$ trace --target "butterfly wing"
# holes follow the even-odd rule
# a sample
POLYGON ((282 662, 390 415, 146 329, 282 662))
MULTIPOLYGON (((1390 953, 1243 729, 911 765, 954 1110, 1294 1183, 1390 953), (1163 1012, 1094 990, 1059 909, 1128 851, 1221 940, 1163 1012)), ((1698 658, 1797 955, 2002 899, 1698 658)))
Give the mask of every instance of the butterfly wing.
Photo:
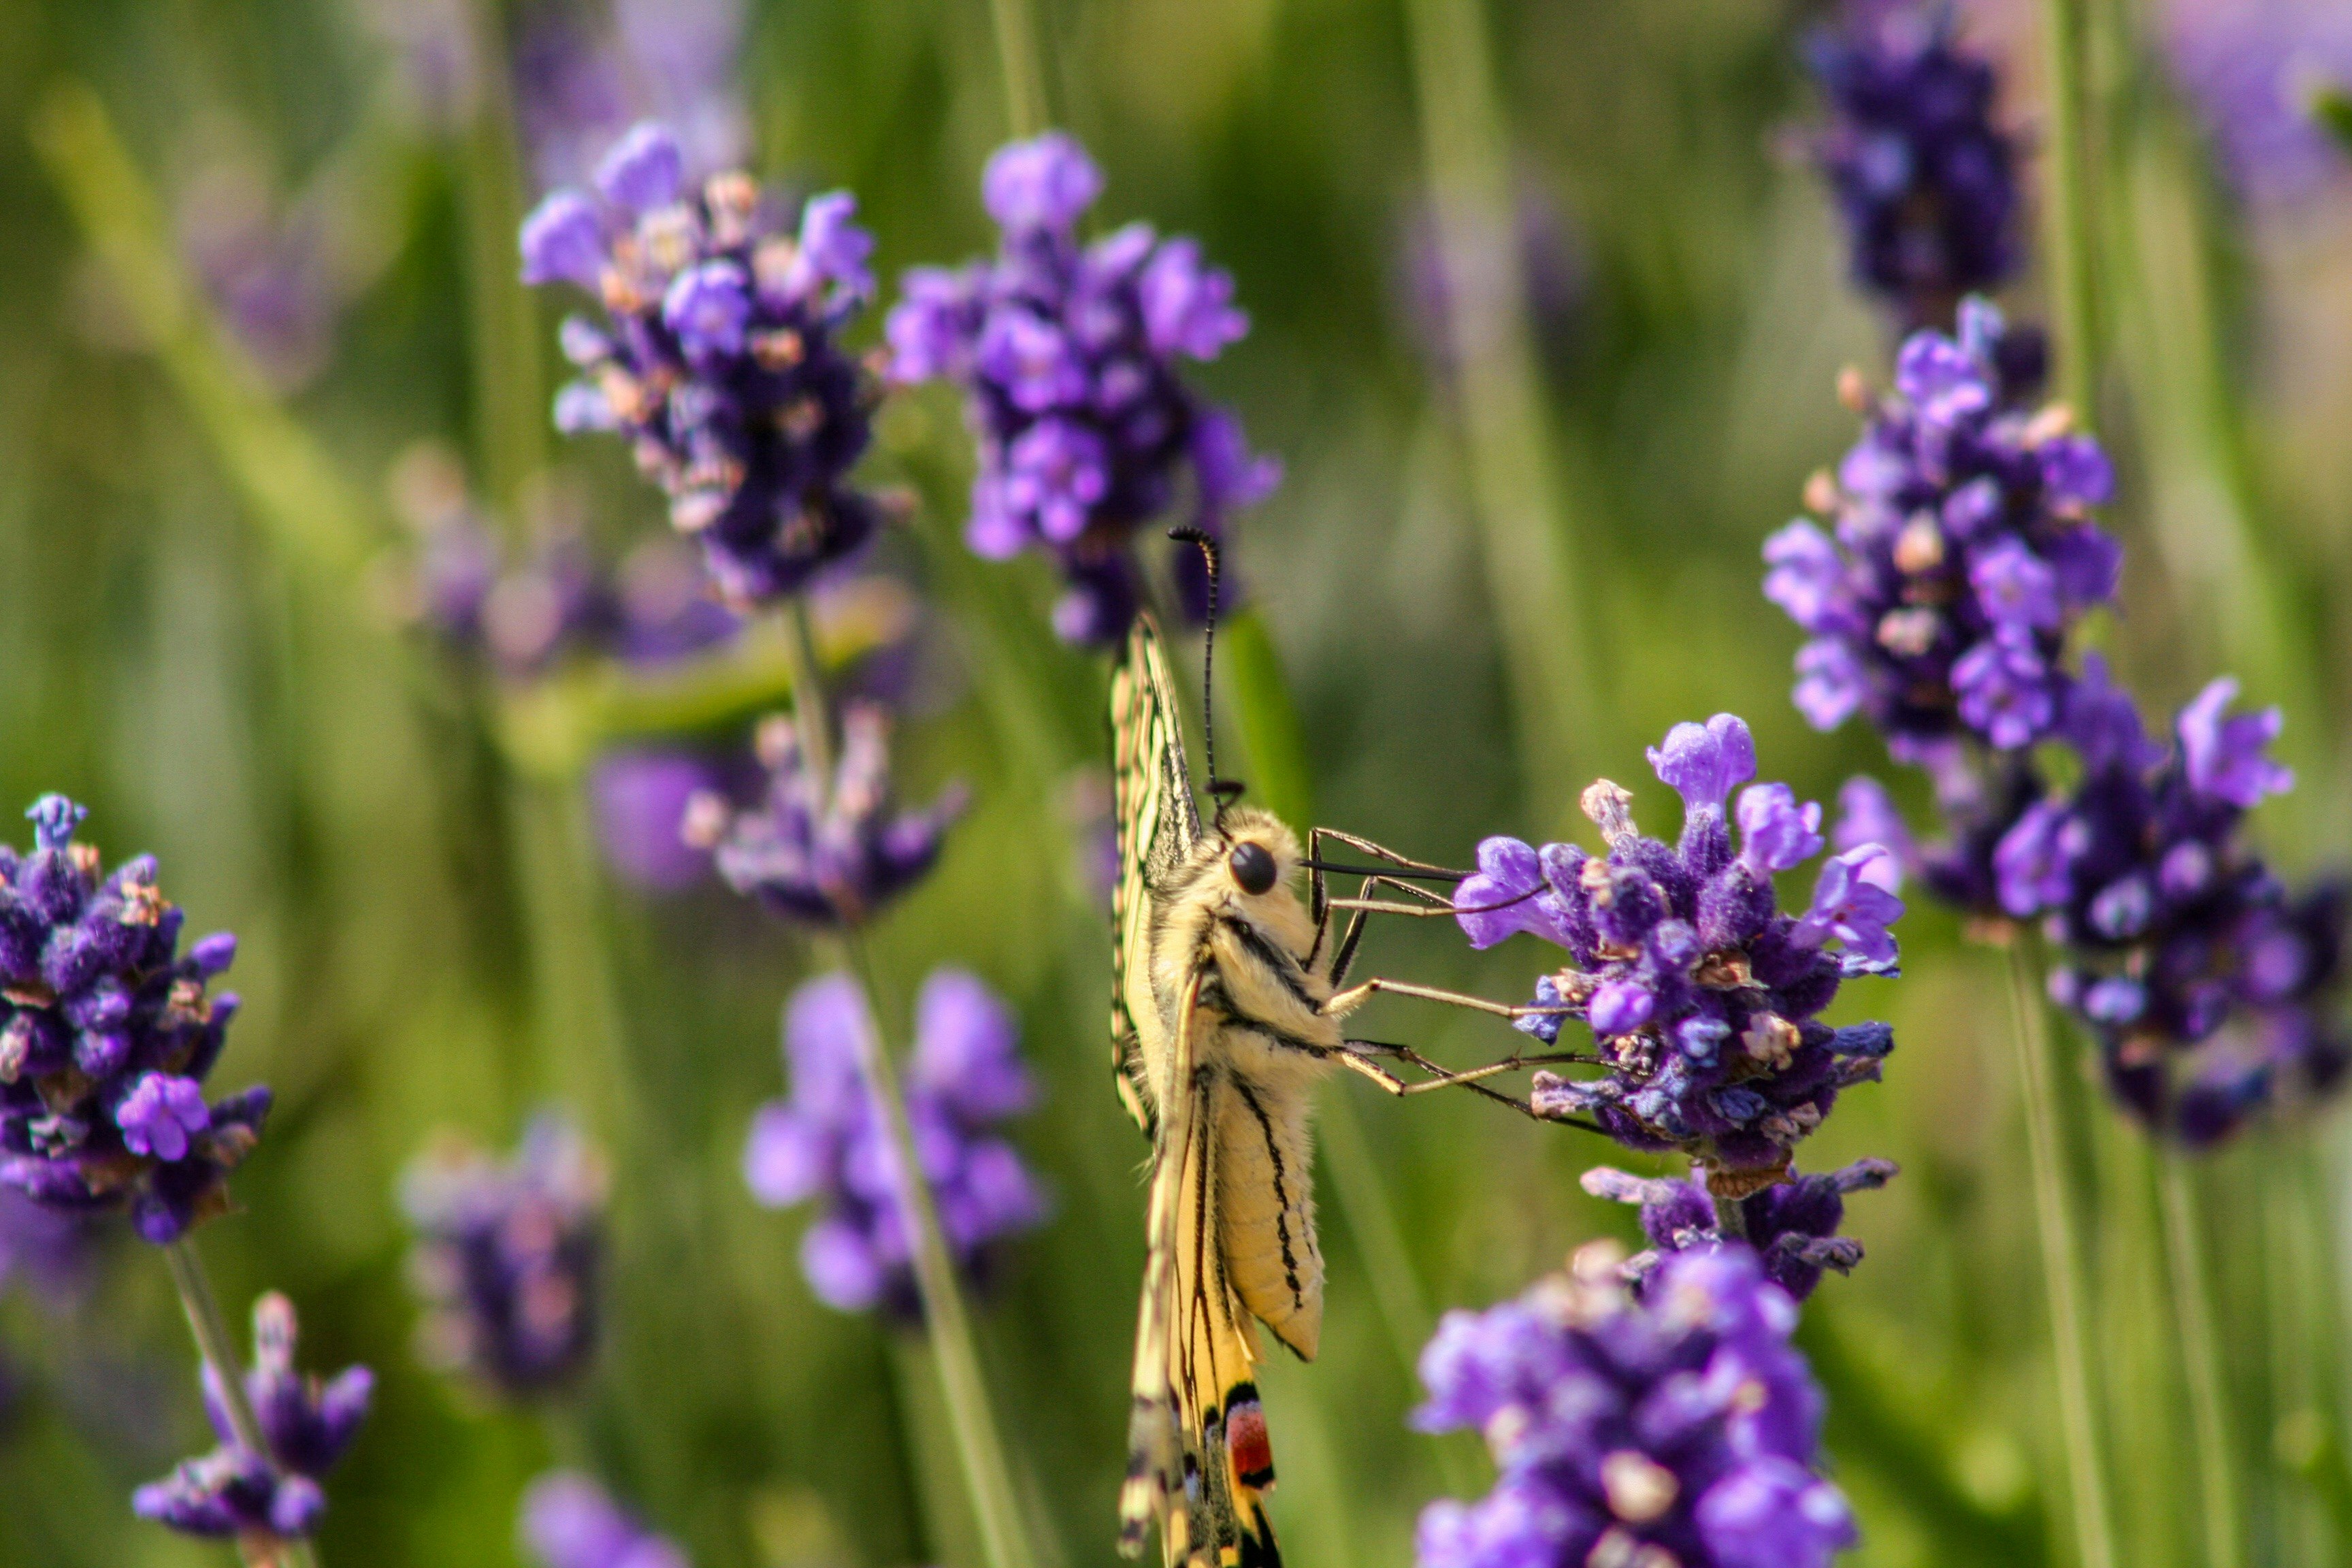
POLYGON ((1110 699, 1118 873, 1113 899, 1113 974, 1111 1026, 1116 1081, 1122 1102, 1146 1133, 1152 1131, 1152 1113, 1140 1057, 1149 1029, 1153 1039, 1165 1031, 1149 993, 1152 872, 1181 862, 1201 831, 1181 740, 1181 713, 1156 626, 1148 613, 1138 616, 1112 679, 1110 699))
POLYGON ((1133 1556, 1156 1518, 1169 1568, 1279 1568, 1280 1558, 1262 1499, 1274 1481, 1271 1452, 1253 1373, 1256 1355, 1244 1310, 1226 1274, 1222 1237, 1218 1233, 1217 1151, 1222 1096, 1232 1091, 1220 1071, 1195 1072, 1197 1030, 1208 1025, 1197 1012, 1197 976, 1181 998, 1169 1093, 1158 1124, 1150 1201, 1150 1242, 1138 1330, 1128 1476, 1121 1495, 1120 1549, 1133 1556))

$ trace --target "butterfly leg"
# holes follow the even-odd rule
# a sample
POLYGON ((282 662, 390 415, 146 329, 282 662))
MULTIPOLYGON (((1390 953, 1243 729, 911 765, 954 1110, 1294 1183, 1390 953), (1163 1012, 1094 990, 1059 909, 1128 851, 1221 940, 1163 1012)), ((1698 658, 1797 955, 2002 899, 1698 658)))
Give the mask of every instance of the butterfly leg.
POLYGON ((1339 1016, 1347 1015, 1375 994, 1382 993, 1446 1004, 1513 1020, 1535 1017, 1563 1017, 1571 1016, 1573 1010, 1565 1005, 1537 1004, 1509 1005, 1459 992, 1377 976, 1334 994, 1320 1008, 1327 1016, 1339 1016))
POLYGON ((1562 1061, 1591 1061, 1590 1058, 1572 1055, 1549 1055, 1533 1058, 1518 1058, 1461 1072, 1448 1072, 1407 1048, 1352 1039, 1336 1055, 1340 1063, 1400 1099, 1444 1088, 1463 1088, 1511 1108, 1534 1120, 1559 1121, 1586 1131, 1603 1132, 1598 1125, 1575 1118, 1549 1118, 1538 1116, 1528 1101, 1492 1089, 1480 1080, 1501 1073, 1538 1064, 1562 1061), (1368 1058, 1361 1048, 1367 1047, 1398 1055, 1436 1076, 1425 1080, 1408 1083, 1368 1058))

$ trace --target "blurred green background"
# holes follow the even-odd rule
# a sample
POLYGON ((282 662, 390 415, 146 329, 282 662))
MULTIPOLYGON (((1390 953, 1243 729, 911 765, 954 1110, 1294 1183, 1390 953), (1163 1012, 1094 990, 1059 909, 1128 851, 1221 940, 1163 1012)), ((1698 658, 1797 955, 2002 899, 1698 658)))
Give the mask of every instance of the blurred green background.
MULTIPOLYGON (((238 1183, 244 1212, 201 1238, 231 1311, 274 1286, 299 1303, 313 1366, 366 1360, 380 1374, 379 1411, 333 1486, 321 1546, 335 1568, 509 1563, 520 1489, 553 1462, 590 1468, 708 1568, 976 1563, 925 1350, 817 1303, 794 1260, 802 1216, 761 1210, 739 1174, 751 1107, 780 1090, 776 1016, 812 958, 793 935, 714 887, 668 898, 620 886, 603 868, 569 750, 396 626, 383 606, 407 545, 382 496, 393 460, 422 438, 461 453, 477 488, 510 518, 536 474, 559 465, 614 550, 666 525, 615 442, 562 442, 542 426, 558 307, 513 284, 513 229, 538 181, 502 58, 551 14, 467 0, 78 0, 0 8, 0 802, 60 790, 92 808, 87 837, 160 858, 193 931, 240 936, 246 999, 218 1083, 268 1080, 280 1105, 238 1183), (531 1108, 574 1106, 616 1167, 612 1333, 578 1400, 551 1413, 500 1408, 425 1372, 393 1184, 437 1129, 509 1144, 531 1108), (298 362, 252 375, 181 264, 207 202, 254 202, 310 226, 326 324, 298 362), (472 85, 453 110, 417 75, 417 37, 462 41, 472 85)), ((1793 133, 1819 113, 1798 56, 1809 16, 1767 0, 1042 0, 1035 17, 1053 121, 1078 134, 1109 180, 1102 221, 1147 216, 1232 268, 1255 329, 1202 378, 1289 475, 1236 533, 1236 570, 1265 618, 1304 714, 1320 818, 1429 858, 1466 861, 1476 839, 1569 831, 1574 797, 1594 773, 1633 784, 1646 826, 1670 828, 1641 751, 1675 721, 1730 710, 1754 724, 1765 775, 1828 799, 1852 772, 1886 771, 1875 741, 1810 733, 1787 701, 1794 630, 1759 595, 1758 547, 1854 421, 1832 395, 1848 363, 1883 378, 1891 339, 1845 279, 1832 215, 1793 133), (1432 349, 1414 313, 1445 125, 1475 130, 1492 90, 1497 135, 1459 167, 1500 178, 1526 215, 1540 521, 1574 551, 1555 610, 1583 661, 1578 692, 1550 711, 1515 710, 1485 555, 1474 379, 1432 349), (1433 58, 1448 25, 1484 30, 1466 75, 1433 58)), ((2127 612, 2100 634, 2152 709, 2234 667, 2254 702, 2286 705, 2299 792, 2264 809, 2266 849, 2297 871, 2345 857, 2344 715, 2352 698, 2352 209, 2340 180, 2287 213, 2248 214, 2217 180, 2127 0, 2101 0, 2095 89, 2101 306, 2111 348, 2097 424, 2123 458, 2127 612)), ((940 668, 966 672, 901 728, 901 768, 914 799, 951 775, 971 781, 976 805, 937 874, 878 927, 886 983, 903 1000, 934 963, 970 964, 1017 1004, 1044 1107, 1017 1130, 1056 1203, 1049 1226, 1017 1243, 981 1335, 1000 1415, 1059 1567, 1111 1562, 1145 1152, 1105 1082, 1101 916, 1073 870, 1070 779, 1100 758, 1101 668, 1044 629, 1048 573, 981 566, 956 545, 971 464, 950 398, 899 395, 882 416, 870 472, 922 504, 890 551, 925 590, 940 668)), ((1869 1261, 1808 1306, 1803 1339, 1829 1385, 1831 1455, 1876 1565, 2059 1562, 2062 1471, 1996 957, 1917 901, 1904 924, 1906 977, 1849 987, 1838 1017, 1888 1016, 1899 1037, 1885 1085, 1842 1100, 1807 1163, 1897 1160, 1891 1189, 1854 1201, 1869 1261)), ((1284 1480, 1273 1504, 1299 1568, 1409 1563, 1414 1513, 1431 1497, 1485 1489, 1475 1442, 1409 1432, 1405 1357, 1437 1308, 1489 1304, 1631 1215, 1579 1191, 1586 1165, 1631 1161, 1466 1097, 1393 1103, 1353 1080, 1326 1089, 1321 1189, 1332 1274, 1321 1361, 1271 1363, 1264 1380, 1284 1480)), ((751 5, 735 58, 753 168, 806 187, 854 188, 878 239, 877 272, 961 258, 990 244, 977 171, 1009 126, 992 18, 981 0, 784 0, 751 5)), ((2345 1165, 2332 1121, 2261 1131, 2207 1164, 2201 1194, 2256 1562, 2345 1561, 2352 1522, 2337 1301, 2345 1165)), ((226 1563, 129 1516, 127 1492, 202 1444, 190 1355, 162 1269, 133 1243, 111 1247, 89 1295, 65 1310, 19 1292, 0 1306, 20 1385, 0 1423, 0 1564, 60 1568, 226 1563)), ((2162 1307, 2147 1163, 2138 1137, 2079 1085, 2068 1110, 2098 1195, 2096 1345, 2134 1565, 2194 1561, 2185 1397, 2162 1307)), ((1515 947, 1470 955, 1448 929, 1380 930, 1368 963, 1504 996, 1523 993, 1537 962, 1515 947)), ((2034 18, 2021 4, 1969 12, 1969 34, 2003 63, 2004 117, 2034 144, 2034 18)), ((1378 1028, 1467 1065, 1507 1038, 1490 1023, 1384 1001, 1378 1028)))

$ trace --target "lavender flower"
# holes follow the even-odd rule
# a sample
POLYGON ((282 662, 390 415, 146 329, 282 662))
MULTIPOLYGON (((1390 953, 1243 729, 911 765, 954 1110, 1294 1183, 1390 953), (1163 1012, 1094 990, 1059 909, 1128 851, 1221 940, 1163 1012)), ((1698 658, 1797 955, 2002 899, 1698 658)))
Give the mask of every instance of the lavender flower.
POLYGON ((47 1206, 73 1213, 127 1207, 136 1232, 159 1246, 226 1208, 225 1176, 251 1152, 271 1100, 268 1089, 257 1087, 207 1105, 200 1088, 221 1052, 237 998, 205 996, 207 982, 230 967, 236 941, 226 932, 206 937, 178 955, 182 912, 159 893, 153 858, 139 856, 101 879, 99 852, 73 838, 84 808, 53 794, 31 807, 37 847, 26 857, 0 845, 0 1180, 47 1206))
POLYGON ((1957 44, 1951 6, 1935 0, 1845 0, 1839 26, 1815 35, 1808 53, 1832 114, 1815 148, 1848 228, 1853 275, 1860 284, 1891 301, 1910 327, 1942 323, 1963 294, 1997 286, 2017 269, 2019 199, 2012 142, 1992 121, 1998 82, 1991 64, 1957 44))
POLYGON ((693 843, 714 850, 719 873, 738 892, 755 896, 783 918, 830 927, 859 923, 920 879, 937 859, 947 828, 962 810, 963 791, 951 785, 926 811, 898 811, 889 774, 887 716, 879 707, 858 701, 843 710, 841 752, 830 778, 820 776, 803 755, 800 739, 790 721, 780 716, 762 722, 754 745, 769 776, 764 798, 756 808, 737 814, 717 795, 699 795, 689 810, 687 830, 693 843))
POLYGON ((719 795, 730 784, 730 770, 699 752, 677 747, 647 746, 615 749, 599 757, 589 771, 588 790, 598 837, 607 859, 625 882, 655 893, 677 893, 706 880, 711 870, 711 856, 685 838, 688 816, 698 798, 719 795))
POLYGON ((1887 928, 1904 907, 1872 866, 1890 852, 1872 843, 1832 856, 1822 868, 1811 906, 1797 916, 1780 910, 1771 879, 1822 850, 1819 806, 1798 804, 1784 784, 1749 786, 1737 802, 1742 840, 1736 853, 1725 807, 1732 790, 1755 775, 1754 747, 1745 722, 1726 713, 1701 724, 1677 724, 1650 757, 1659 776, 1685 797, 1685 821, 1678 847, 1639 835, 1629 811, 1630 795, 1604 779, 1587 791, 1582 804, 1609 843, 1603 856, 1558 843, 1538 850, 1514 838, 1489 838, 1478 847, 1478 873, 1459 886, 1454 905, 1465 935, 1479 948, 1527 931, 1566 949, 1573 963, 1537 983, 1536 1003, 1548 1010, 1519 1024, 1549 1043, 1571 1016, 1591 1025, 1605 1076, 1582 1081, 1538 1072, 1530 1100, 1539 1115, 1590 1116, 1628 1148, 1683 1151, 1708 1168, 1713 1188, 1735 1198, 1774 1181, 1846 1085, 1875 1079, 1893 1036, 1881 1023, 1833 1028, 1815 1021, 1848 976, 1893 972, 1896 946, 1887 928))
MULTIPOLYGON (((1860 1242, 1836 1235, 1843 1217, 1843 1195, 1852 1191, 1880 1188, 1898 1172, 1891 1162, 1868 1158, 1826 1174, 1801 1174, 1791 1168, 1785 1180, 1740 1198, 1744 1241, 1756 1250, 1766 1276, 1801 1303, 1814 1290, 1826 1268, 1848 1274, 1864 1256, 1860 1242)), ((1723 1245, 1716 1205, 1704 1181, 1675 1178, 1641 1179, 1608 1166, 1584 1172, 1580 1183, 1591 1195, 1640 1205, 1640 1223, 1652 1248, 1626 1260, 1626 1277, 1638 1291, 1666 1255, 1723 1245)))
MULTIPOLYGON (((1247 331, 1247 317, 1233 305, 1231 276, 1206 264, 1195 240, 1158 237, 1147 224, 1131 224, 1082 248, 1076 225, 1102 190, 1102 174, 1073 138, 1052 132, 999 149, 983 173, 983 202, 1003 233, 995 260, 908 271, 887 322, 893 377, 909 383, 945 377, 963 386, 981 447, 966 539, 976 554, 1000 560, 1036 547, 1053 554, 1069 586, 1055 613, 1055 628, 1069 641, 1108 645, 1122 636, 1139 601, 1132 542, 1140 527, 1175 504, 1179 470, 1191 469, 1194 524, 1217 536, 1233 512, 1265 498, 1279 479, 1278 465, 1248 453, 1234 416, 1201 400, 1180 378, 1180 360, 1209 361, 1247 331)), ((1205 574, 1188 546, 1174 556, 1178 584, 1195 618, 1205 611, 1205 574)))
POLYGON ((2327 0, 2174 0, 2165 7, 2163 36, 2177 75, 2217 143, 2221 163, 2242 192, 2262 203, 2284 205, 2314 195, 2344 169, 2342 154, 2309 112, 2315 89, 2352 87, 2352 15, 2327 0))
POLYGON ((501 1163, 463 1142, 446 1141, 415 1164, 402 1182, 402 1204, 420 1237, 411 1258, 411 1278, 428 1309, 418 1335, 424 1356, 431 1364, 465 1373, 509 1396, 527 1396, 563 1386, 581 1373, 593 1355, 598 1333, 604 1178, 601 1162, 572 1126, 559 1115, 542 1114, 532 1122, 515 1158, 501 1163))
POLYGON ((751 147, 750 122, 737 79, 743 54, 744 8, 740 0, 614 0, 611 28, 595 26, 585 8, 545 4, 524 8, 512 58, 517 118, 540 189, 585 183, 605 150, 635 121, 655 119, 676 132, 688 177, 698 178, 740 164, 751 147))
POLYGON ((2218 679, 2180 712, 2171 747, 2147 738, 2128 699, 2112 689, 2095 658, 2069 709, 2066 738, 2082 756, 2084 774, 2071 794, 2037 800, 1999 842, 1992 856, 2002 907, 2019 919, 2040 915, 2066 958, 2051 974, 2053 995, 2082 1018, 2099 1040, 2111 1087, 2135 1115, 2195 1146, 2219 1142, 2266 1104, 2318 1093, 2342 1077, 2348 1049, 2331 1005, 2339 979, 2346 900, 2332 887, 2297 900, 2242 842, 2242 815, 2266 794, 2288 788, 2292 776, 2265 754, 2280 726, 2277 711, 2231 717, 2227 710, 2237 683, 2218 679))
POLYGON ((524 1496, 518 1530, 523 1550, 545 1568, 687 1568, 688 1559, 675 1544, 649 1531, 612 1500, 593 1479, 578 1472, 554 1471, 536 1479, 524 1496))
POLYGON ((255 1455, 238 1445, 212 1366, 203 1366, 205 1409, 222 1445, 203 1458, 183 1463, 165 1479, 139 1488, 131 1500, 135 1513, 182 1532, 203 1537, 236 1538, 251 1560, 264 1561, 280 1542, 310 1536, 327 1507, 320 1483, 345 1452, 369 1411, 374 1377, 366 1366, 352 1366, 325 1383, 295 1368, 298 1322, 290 1301, 273 1291, 260 1298, 253 1310, 255 1363, 244 1379, 268 1453, 255 1455))
POLYGON ((341 300, 330 267, 329 241, 320 212, 279 201, 256 170, 241 163, 224 163, 208 169, 191 184, 178 206, 179 240, 192 270, 228 330, 274 391, 291 394, 316 378, 331 358, 335 318, 341 300))
POLYGON ((1605 1241, 1579 1249, 1567 1274, 1546 1278, 1517 1299, 1479 1313, 1449 1311, 1423 1354, 1420 1372, 1432 1397, 1412 1417, 1423 1431, 1470 1428, 1485 1433, 1501 1474, 1492 1493, 1474 1503, 1443 1500, 1423 1512, 1416 1542, 1419 1568, 1571 1568, 1588 1564, 1675 1565, 1678 1568, 1823 1568, 1858 1536, 1844 1497, 1816 1472, 1822 1397, 1802 1358, 1788 1342, 1797 1314, 1790 1295, 1768 1280, 1750 1250, 1736 1246, 1677 1252, 1661 1262, 1637 1301, 1619 1279, 1622 1250, 1605 1241))
POLYGON ((1807 517, 1792 521, 1765 542, 1766 592, 1811 638, 1798 655, 1797 706, 1817 729, 1832 730, 1860 710, 1907 761, 1958 737, 2010 752, 2040 742, 2055 728, 2066 682, 2059 659, 2067 629, 2089 608, 2114 601, 2121 549, 2085 515, 2112 498, 2113 471, 2095 440, 2068 432, 2062 410, 2027 414, 2002 368, 2002 348, 2011 336, 1995 308, 1973 298, 1961 306, 1958 338, 1920 331, 1904 343, 1892 395, 1883 399, 1834 478, 1817 476, 1807 501, 1835 522, 1833 538, 1807 517))
MULTIPOLYGON (((906 1320, 920 1314, 894 1156, 859 1076, 860 1044, 870 1047, 872 1023, 858 988, 846 975, 833 973, 803 984, 786 1008, 785 1047, 791 1079, 790 1098, 766 1103, 755 1115, 745 1154, 745 1176, 756 1198, 772 1208, 819 1200, 822 1213, 803 1237, 803 1270, 819 1299, 845 1312, 882 1305, 906 1320)), ((1014 1018, 978 979, 963 972, 941 968, 927 979, 917 1000, 916 1039, 906 1083, 906 1110, 948 1248, 961 1268, 983 1278, 1003 1239, 1041 1223, 1045 1200, 1016 1153, 992 1129, 1034 1104, 1035 1086, 1019 1057, 1014 1018)))
POLYGON ((853 221, 855 199, 841 191, 808 199, 791 235, 747 174, 714 174, 697 191, 685 184, 684 152, 665 127, 646 122, 626 134, 597 168, 595 195, 561 189, 541 202, 522 226, 523 278, 530 283, 567 282, 597 295, 606 312, 603 325, 575 315, 562 328, 564 354, 585 374, 558 395, 555 420, 567 432, 604 429, 628 437, 640 468, 668 493, 673 525, 702 540, 706 561, 724 598, 743 605, 791 593, 866 541, 878 516, 874 503, 848 486, 847 473, 868 445, 872 387, 837 335, 874 291, 866 261, 873 242, 853 221))

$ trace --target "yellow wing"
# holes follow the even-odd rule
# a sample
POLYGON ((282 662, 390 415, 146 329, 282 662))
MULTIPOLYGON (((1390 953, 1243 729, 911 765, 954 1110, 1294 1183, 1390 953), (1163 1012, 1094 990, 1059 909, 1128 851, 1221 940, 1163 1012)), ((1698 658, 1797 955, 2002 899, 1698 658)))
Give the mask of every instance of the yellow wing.
POLYGON ((1139 1055, 1146 1047, 1139 1024, 1157 1037, 1164 1027, 1150 1006, 1139 1019, 1129 1000, 1131 984, 1149 991, 1152 870, 1181 862, 1201 832, 1198 813, 1191 790, 1178 706, 1155 625, 1147 612, 1137 616, 1123 657, 1113 671, 1110 696, 1118 875, 1114 892, 1111 1026, 1116 1082, 1122 1102, 1140 1128, 1152 1132, 1152 1111, 1139 1055))
POLYGON ((1279 1568, 1280 1557, 1262 1499, 1275 1479, 1265 1426, 1253 1376, 1256 1355, 1246 1317, 1226 1275, 1222 1238, 1216 1232, 1219 1096, 1233 1092, 1215 1068, 1196 1072, 1197 975, 1181 999, 1169 1094, 1157 1129, 1149 1208, 1149 1248, 1138 1327, 1128 1471, 1120 1500, 1120 1551, 1135 1556, 1156 1518, 1168 1568, 1279 1568))

